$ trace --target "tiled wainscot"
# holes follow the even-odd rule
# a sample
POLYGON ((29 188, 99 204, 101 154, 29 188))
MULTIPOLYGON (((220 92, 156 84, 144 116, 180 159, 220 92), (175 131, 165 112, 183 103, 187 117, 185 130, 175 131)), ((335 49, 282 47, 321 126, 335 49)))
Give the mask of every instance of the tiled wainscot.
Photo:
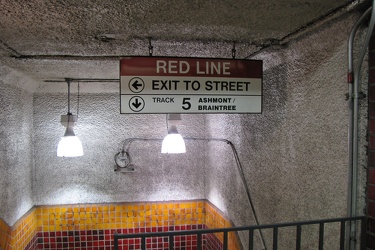
MULTIPOLYGON (((153 202, 123 203, 98 204, 61 205, 55 206, 37 206, 25 215, 12 228, 0 220, 0 248, 5 250, 16 249, 26 250, 41 249, 52 249, 61 250, 65 249, 100 250, 113 249, 114 239, 114 233, 125 234, 149 232, 161 232, 213 228, 221 228, 234 226, 215 206, 205 200, 195 200, 193 201, 153 202)), ((197 235, 183 235, 174 237, 174 249, 189 250, 197 249, 197 235)), ((223 240, 222 234, 207 234, 202 237, 203 249, 221 249, 223 240)), ((146 240, 146 249, 158 250, 169 249, 168 237, 153 237, 146 240)), ((119 241, 119 249, 125 250, 140 249, 141 239, 123 239, 119 241)), ((240 249, 240 245, 236 234, 231 233, 228 241, 229 249, 240 249)))

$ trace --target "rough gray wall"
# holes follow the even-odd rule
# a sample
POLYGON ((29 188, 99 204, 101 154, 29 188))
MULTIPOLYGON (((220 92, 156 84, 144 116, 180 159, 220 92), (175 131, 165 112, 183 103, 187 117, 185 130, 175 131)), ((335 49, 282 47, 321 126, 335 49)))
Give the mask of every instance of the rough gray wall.
POLYGON ((0 199, 1 203, 0 210, 0 218, 10 225, 12 225, 33 206, 32 191, 33 150, 33 102, 32 93, 29 91, 30 87, 35 85, 32 80, 0 64, 0 166, 0 199))
MULTIPOLYGON (((347 37, 356 17, 352 15, 328 24, 316 31, 290 44, 282 50, 270 50, 258 55, 257 59, 264 60, 264 107, 262 115, 210 115, 206 117, 207 133, 214 137, 223 137, 233 141, 238 151, 255 207, 255 211, 261 224, 338 217, 347 215, 348 162, 348 104, 344 97, 348 90, 346 81, 347 67, 347 37)), ((215 148, 209 148, 208 155, 207 198, 232 218, 236 225, 244 225, 255 224, 245 193, 239 190, 240 183, 235 173, 235 169, 230 150, 219 151, 215 148)), ((266 244, 270 247, 271 236, 266 244)), ((362 186, 364 186, 364 179, 362 175, 362 186)), ((279 244, 288 245, 287 241, 279 244)), ((362 207, 365 202, 361 199, 362 207)))
MULTIPOLYGON (((202 143, 186 142, 187 153, 180 155, 165 155, 160 153, 161 141, 135 141, 129 145, 129 153, 136 170, 132 173, 118 173, 113 171, 115 154, 121 150, 124 140, 128 138, 163 138, 167 132, 165 115, 145 115, 141 114, 131 115, 119 114, 119 93, 105 93, 99 94, 89 93, 81 94, 78 123, 75 127, 75 133, 81 139, 84 149, 84 156, 76 158, 56 158, 56 149, 59 139, 64 134, 65 128, 59 123, 60 115, 67 113, 67 93, 39 93, 34 95, 35 158, 36 178, 35 182, 36 204, 55 204, 136 201, 152 201, 198 199, 204 199, 205 167, 205 149, 202 143)), ((204 120, 202 115, 182 115, 182 124, 178 127, 179 131, 183 136, 202 137, 204 132, 204 120)), ((72 112, 76 115, 76 95, 72 93, 72 112)), ((73 91, 77 85, 72 84, 73 91)))
MULTIPOLYGON (((151 201, 197 199, 207 198, 229 216, 236 225, 255 224, 230 146, 221 142, 186 142, 188 153, 183 155, 160 155, 160 141, 133 142, 128 149, 137 171, 126 174, 113 172, 114 155, 121 150, 123 141, 127 138, 163 138, 166 133, 165 115, 119 115, 119 93, 104 90, 94 93, 83 92, 80 99, 79 119, 75 131, 83 143, 85 155, 79 158, 56 158, 56 149, 59 139, 64 133, 64 127, 59 123, 60 115, 67 113, 67 96, 61 83, 56 87, 60 93, 43 89, 33 95, 16 84, 22 77, 2 67, 1 72, 1 161, 0 192, 2 203, 0 217, 11 225, 33 205, 52 204, 131 201, 151 201), (36 199, 33 204, 31 188, 36 199)), ((262 115, 182 115, 183 120, 179 130, 184 137, 201 137, 222 138, 231 140, 237 149, 260 223, 266 223, 346 216, 348 165, 347 139, 348 109, 344 96, 347 91, 346 76, 347 55, 346 46, 348 32, 357 16, 344 17, 326 25, 282 49, 265 51, 256 58, 264 60, 264 109, 262 115)), ((76 98, 73 94, 71 110, 75 113, 76 98)))

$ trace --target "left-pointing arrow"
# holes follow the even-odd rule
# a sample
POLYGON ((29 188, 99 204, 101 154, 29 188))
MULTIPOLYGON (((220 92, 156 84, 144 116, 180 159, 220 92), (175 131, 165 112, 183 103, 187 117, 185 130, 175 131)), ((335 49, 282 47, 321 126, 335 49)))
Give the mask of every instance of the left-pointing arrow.
POLYGON ((135 77, 131 79, 130 80, 128 84, 129 90, 134 93, 138 93, 142 92, 145 86, 145 85, 144 81, 140 78, 139 77, 135 77))
POLYGON ((134 89, 135 87, 135 90, 138 90, 138 87, 141 87, 143 85, 137 82, 139 81, 137 79, 132 85, 134 89))

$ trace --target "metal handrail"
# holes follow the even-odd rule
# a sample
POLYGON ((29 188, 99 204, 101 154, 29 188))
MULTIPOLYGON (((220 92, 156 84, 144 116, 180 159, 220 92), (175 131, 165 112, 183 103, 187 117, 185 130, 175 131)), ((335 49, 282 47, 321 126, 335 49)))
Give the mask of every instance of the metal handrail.
POLYGON ((301 248, 302 226, 309 225, 319 225, 319 250, 324 250, 324 228, 325 224, 339 222, 340 223, 340 250, 345 250, 345 223, 349 221, 360 221, 361 225, 360 238, 360 250, 366 250, 366 216, 360 216, 356 217, 351 217, 316 220, 307 221, 272 224, 236 227, 228 228, 204 229, 178 231, 158 232, 152 232, 129 234, 119 234, 115 231, 114 238, 114 249, 119 250, 119 240, 133 238, 141 238, 141 249, 146 250, 146 238, 153 237, 169 237, 169 249, 174 250, 174 236, 187 235, 197 235, 197 250, 202 250, 202 234, 220 233, 224 233, 223 242, 223 250, 228 250, 228 233, 231 232, 248 231, 249 239, 249 245, 247 249, 252 250, 254 249, 253 241, 254 231, 262 229, 273 229, 272 240, 273 243, 272 250, 278 250, 278 229, 286 227, 296 227, 296 250, 300 250, 301 248))

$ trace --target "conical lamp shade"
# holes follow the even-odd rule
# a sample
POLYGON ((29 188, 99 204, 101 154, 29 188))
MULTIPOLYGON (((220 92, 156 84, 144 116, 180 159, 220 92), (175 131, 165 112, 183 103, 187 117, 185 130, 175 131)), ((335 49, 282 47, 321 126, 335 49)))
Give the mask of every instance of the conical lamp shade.
POLYGON ((65 134, 60 140, 57 149, 57 156, 60 157, 73 157, 82 156, 83 154, 83 149, 82 144, 80 140, 77 136, 75 136, 74 132, 71 126, 68 126, 66 130, 65 134))
POLYGON ((171 127, 169 131, 167 136, 163 139, 161 153, 175 154, 180 153, 186 153, 186 150, 185 143, 182 137, 177 131, 177 129, 175 125, 171 125, 171 127))

